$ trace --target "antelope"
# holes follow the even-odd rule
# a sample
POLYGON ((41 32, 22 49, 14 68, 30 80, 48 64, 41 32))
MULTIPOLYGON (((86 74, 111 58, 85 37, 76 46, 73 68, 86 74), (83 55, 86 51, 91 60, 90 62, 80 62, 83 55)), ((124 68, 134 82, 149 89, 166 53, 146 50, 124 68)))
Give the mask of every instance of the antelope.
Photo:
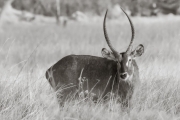
POLYGON ((71 95, 84 93, 84 95, 90 93, 96 99, 100 97, 105 98, 110 93, 119 96, 123 102, 127 105, 133 96, 140 83, 139 76, 139 70, 135 60, 135 58, 141 56, 144 52, 144 46, 141 44, 133 50, 131 49, 135 34, 134 26, 131 20, 125 11, 122 9, 129 21, 131 28, 132 34, 130 43, 126 51, 121 53, 117 52, 112 45, 107 33, 106 26, 106 19, 108 10, 106 11, 103 24, 103 28, 105 39, 111 51, 103 48, 101 52, 103 57, 94 56, 86 55, 69 55, 63 58, 56 63, 46 71, 46 78, 49 82, 52 87, 56 92, 59 89, 61 89, 61 102, 64 103, 66 98, 71 95))

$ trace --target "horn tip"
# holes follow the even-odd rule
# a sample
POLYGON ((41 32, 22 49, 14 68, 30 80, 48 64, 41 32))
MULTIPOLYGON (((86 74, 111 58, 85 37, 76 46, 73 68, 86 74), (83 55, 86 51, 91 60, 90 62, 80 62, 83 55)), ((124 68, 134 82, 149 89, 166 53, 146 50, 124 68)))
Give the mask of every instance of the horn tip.
POLYGON ((125 10, 120 6, 121 10, 126 14, 125 10))
MULTIPOLYGON (((108 9, 107 9, 104 17, 104 21, 106 20, 107 12, 108 14, 108 9)), ((104 23, 105 23, 106 22, 104 22, 104 23)))
POLYGON ((124 10, 122 6, 119 7, 123 10, 124 10))
POLYGON ((107 14, 108 10, 107 8, 106 10, 106 14, 107 14))

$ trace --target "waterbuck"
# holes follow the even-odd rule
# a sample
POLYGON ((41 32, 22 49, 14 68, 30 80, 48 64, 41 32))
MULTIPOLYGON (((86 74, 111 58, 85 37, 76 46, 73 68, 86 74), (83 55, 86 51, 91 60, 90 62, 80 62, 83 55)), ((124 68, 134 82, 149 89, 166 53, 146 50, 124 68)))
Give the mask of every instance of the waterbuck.
POLYGON ((65 57, 60 60, 47 70, 46 77, 53 89, 56 91, 60 88, 61 94, 61 99, 63 103, 67 97, 75 93, 79 95, 92 95, 92 97, 97 98, 102 97, 100 98, 105 98, 108 93, 112 93, 120 97, 123 102, 127 105, 129 101, 132 97, 137 87, 140 83, 139 78, 139 70, 135 60, 135 58, 140 56, 144 53, 144 48, 141 43, 136 49, 132 51, 132 45, 135 33, 133 25, 131 20, 125 11, 122 9, 129 21, 131 26, 132 34, 131 40, 126 52, 118 53, 112 45, 107 33, 106 28, 106 18, 108 10, 107 10, 104 18, 103 27, 105 39, 111 51, 110 51, 105 48, 102 49, 102 57, 93 56, 87 55, 70 55, 65 57))

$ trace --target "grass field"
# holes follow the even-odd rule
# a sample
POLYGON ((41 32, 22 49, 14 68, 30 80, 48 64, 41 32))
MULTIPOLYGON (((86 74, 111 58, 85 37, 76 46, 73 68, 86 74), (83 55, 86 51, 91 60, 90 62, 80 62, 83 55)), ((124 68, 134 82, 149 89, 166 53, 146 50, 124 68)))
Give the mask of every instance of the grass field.
MULTIPOLYGON (((102 103, 96 104, 82 100, 70 101, 72 100, 67 101, 64 108, 59 108, 56 99, 55 94, 45 78, 45 70, 63 57, 70 54, 86 54, 90 55, 101 56, 101 50, 104 46, 109 49, 106 44, 103 34, 102 27, 102 23, 93 23, 87 24, 73 23, 69 23, 65 29, 51 24, 47 25, 29 25, 25 24, 21 25, 4 25, 0 34, 0 87, 0 120, 81 120, 127 120, 128 118, 132 120, 180 120, 180 46, 180 19, 176 18, 168 19, 169 18, 156 19, 154 18, 149 20, 140 18, 134 18, 133 20, 136 31, 136 34, 134 44, 134 48, 139 44, 143 44, 145 47, 145 52, 137 61, 140 70, 141 86, 133 102, 133 107, 129 116, 120 109, 120 105, 113 101, 103 104, 102 103)), ((107 25, 110 38, 112 41, 114 46, 121 52, 126 50, 131 36, 129 22, 116 22, 110 21, 107 25)))

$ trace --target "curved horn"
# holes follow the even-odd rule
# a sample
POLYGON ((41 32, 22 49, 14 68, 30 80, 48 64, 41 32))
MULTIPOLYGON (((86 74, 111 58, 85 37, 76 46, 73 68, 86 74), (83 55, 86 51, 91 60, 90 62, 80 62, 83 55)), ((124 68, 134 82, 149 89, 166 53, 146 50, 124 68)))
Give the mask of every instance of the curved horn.
POLYGON ((103 24, 103 28, 105 39, 109 47, 112 51, 116 59, 117 58, 118 59, 120 55, 119 54, 113 47, 109 39, 106 28, 106 19, 108 10, 107 8, 105 15, 103 24))
POLYGON ((127 53, 129 51, 132 45, 134 39, 135 33, 134 27, 132 22, 130 18, 124 10, 125 9, 121 8, 123 12, 124 12, 128 19, 130 23, 132 34, 131 40, 129 45, 126 51, 127 53))

